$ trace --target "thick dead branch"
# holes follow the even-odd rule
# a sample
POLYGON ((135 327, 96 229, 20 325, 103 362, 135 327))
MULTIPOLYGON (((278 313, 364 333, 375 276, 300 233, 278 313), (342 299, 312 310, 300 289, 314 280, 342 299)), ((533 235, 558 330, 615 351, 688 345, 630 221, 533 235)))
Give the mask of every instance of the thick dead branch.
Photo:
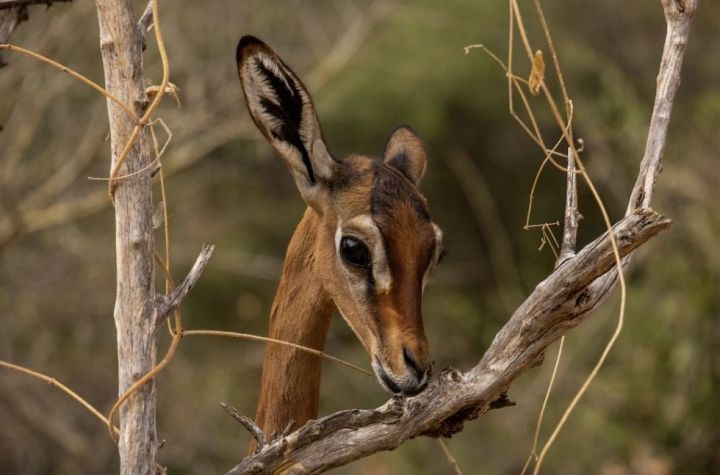
MULTIPOLYGON (((606 234, 587 245, 573 257, 561 265, 546 279, 537 286, 535 290, 518 309, 508 323, 501 329, 479 365, 472 371, 480 375, 485 370, 493 370, 502 365, 501 360, 509 355, 515 360, 514 364, 518 364, 522 353, 532 352, 532 346, 540 342, 543 347, 552 342, 545 342, 549 338, 556 338, 578 324, 581 316, 585 315, 594 301, 594 297, 589 291, 588 286, 616 265, 611 243, 606 234), (497 355, 499 351, 500 357, 499 361, 497 355)), ((638 210, 622 220, 613 227, 613 233, 621 256, 625 256, 662 230, 669 228, 671 221, 652 210, 647 208, 638 210)))
MULTIPOLYGON (((489 410, 496 400, 504 400, 504 394, 514 379, 533 366, 546 347, 581 321, 577 316, 585 314, 591 297, 586 294, 587 285, 610 269, 615 263, 610 241, 606 233, 566 261, 544 281, 539 284, 499 333, 479 364, 470 371, 465 373, 452 369, 445 370, 421 395, 408 399, 395 398, 376 410, 358 410, 344 411, 307 424, 289 435, 269 444, 257 454, 247 458, 227 474, 280 472, 317 473, 348 463, 378 451, 396 448, 407 439, 422 435, 449 436, 462 429, 463 422, 489 410)), ((625 255, 671 225, 669 220, 650 209, 641 209, 619 222, 613 230, 621 255, 625 255)))
MULTIPOLYGON (((569 173, 565 230, 562 246, 567 256, 549 277, 540 283, 499 332, 480 362, 469 373, 447 368, 421 395, 408 399, 394 398, 376 410, 353 410, 340 412, 307 424, 298 430, 269 444, 260 452, 241 461, 227 474, 256 473, 319 473, 380 451, 396 448, 406 440, 420 435, 449 436, 462 429, 463 423, 492 408, 495 401, 502 400, 511 383, 522 373, 535 365, 547 346, 578 324, 612 290, 617 280, 616 261, 608 232, 573 255, 577 226, 575 182, 574 173, 569 173)), ((668 29, 661 63, 655 102, 648 135, 648 143, 626 216, 611 229, 624 265, 632 251, 671 224, 670 220, 649 209, 664 147, 674 96, 680 81, 680 70, 691 23, 697 4, 696 0, 662 0, 668 29)))
MULTIPOLYGON (((139 173, 117 183, 115 200, 117 288, 114 315, 117 333, 118 351, 119 394, 121 395, 141 377, 153 369, 156 362, 155 308, 151 179, 148 173, 139 173)), ((107 91, 132 108, 137 116, 142 116, 142 105, 147 103, 142 68, 142 34, 136 26, 130 0, 96 0, 100 31, 100 44, 107 91)), ((119 440, 120 470, 122 474, 154 474, 158 442, 156 431, 155 387, 153 379, 132 395, 120 409, 120 436, 119 440)), ((113 170, 135 127, 135 121, 113 101, 107 100, 110 128, 112 161, 110 169, 113 170)), ((144 129, 126 156, 119 175, 129 175, 146 168, 152 160, 152 147, 148 133, 144 129)))

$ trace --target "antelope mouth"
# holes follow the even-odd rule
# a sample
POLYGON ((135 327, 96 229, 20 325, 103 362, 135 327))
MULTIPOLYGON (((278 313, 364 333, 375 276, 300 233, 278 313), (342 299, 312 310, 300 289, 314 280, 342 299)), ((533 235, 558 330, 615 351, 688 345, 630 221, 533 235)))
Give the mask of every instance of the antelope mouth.
POLYGON ((372 367, 381 386, 389 392, 393 394, 401 394, 407 396, 414 396, 420 393, 427 387, 429 378, 429 368, 417 377, 414 375, 407 374, 403 377, 398 378, 386 370, 376 355, 372 367))

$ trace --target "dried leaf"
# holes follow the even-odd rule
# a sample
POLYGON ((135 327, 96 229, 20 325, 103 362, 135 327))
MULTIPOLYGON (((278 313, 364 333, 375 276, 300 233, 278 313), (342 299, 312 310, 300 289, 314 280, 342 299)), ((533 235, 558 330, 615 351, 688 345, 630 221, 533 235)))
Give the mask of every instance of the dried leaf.
MULTIPOLYGON (((182 106, 178 94, 180 90, 176 85, 168 81, 166 88, 164 93, 170 95, 176 102, 178 109, 182 106)), ((149 99, 153 100, 152 99, 160 90, 160 86, 151 85, 151 86, 146 87, 145 92, 149 99)))
POLYGON ((528 81, 529 88, 531 95, 538 95, 540 91, 541 87, 544 82, 545 65, 542 50, 537 50, 533 58, 532 67, 528 81))

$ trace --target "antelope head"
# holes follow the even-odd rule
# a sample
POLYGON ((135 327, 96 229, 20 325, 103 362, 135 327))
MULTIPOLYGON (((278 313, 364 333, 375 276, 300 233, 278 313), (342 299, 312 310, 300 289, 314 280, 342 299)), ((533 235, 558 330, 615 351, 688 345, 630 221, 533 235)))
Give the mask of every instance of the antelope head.
POLYGON ((309 94, 294 72, 266 45, 255 37, 245 36, 239 42, 236 57, 240 80, 249 112, 257 127, 284 159, 305 202, 317 215, 317 228, 307 250, 309 271, 317 276, 324 290, 370 355, 373 369, 381 385, 392 393, 416 394, 426 386, 430 371, 428 345, 422 321, 421 300, 425 286, 442 253, 442 232, 431 220, 427 204, 418 187, 426 168, 427 158, 423 143, 409 127, 399 127, 390 134, 382 160, 353 154, 341 160, 332 156, 327 147, 309 94))

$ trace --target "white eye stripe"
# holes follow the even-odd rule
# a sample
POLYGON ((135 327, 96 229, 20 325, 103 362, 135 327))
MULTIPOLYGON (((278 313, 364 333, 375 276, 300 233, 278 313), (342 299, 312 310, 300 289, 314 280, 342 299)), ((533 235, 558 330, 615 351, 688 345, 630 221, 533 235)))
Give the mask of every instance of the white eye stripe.
POLYGON ((444 248, 443 243, 443 235, 442 231, 436 224, 432 223, 433 229, 435 236, 435 255, 433 261, 436 265, 438 259, 444 248))
MULTIPOLYGON (((373 278, 377 289, 384 292, 389 291, 392 283, 392 277, 386 254, 384 241, 379 229, 372 219, 369 215, 361 215, 351 219, 344 223, 340 222, 336 230, 335 237, 335 246, 338 259, 341 259, 339 251, 341 240, 343 236, 353 236, 363 241, 368 247, 371 254, 373 278)), ((356 276, 346 269, 345 271, 349 278, 356 278, 356 276)))
POLYGON ((423 274, 423 291, 426 286, 429 280, 430 275, 436 266, 440 256, 443 250, 443 234, 440 228, 432 222, 433 229, 435 236, 435 241, 434 254, 423 274))

